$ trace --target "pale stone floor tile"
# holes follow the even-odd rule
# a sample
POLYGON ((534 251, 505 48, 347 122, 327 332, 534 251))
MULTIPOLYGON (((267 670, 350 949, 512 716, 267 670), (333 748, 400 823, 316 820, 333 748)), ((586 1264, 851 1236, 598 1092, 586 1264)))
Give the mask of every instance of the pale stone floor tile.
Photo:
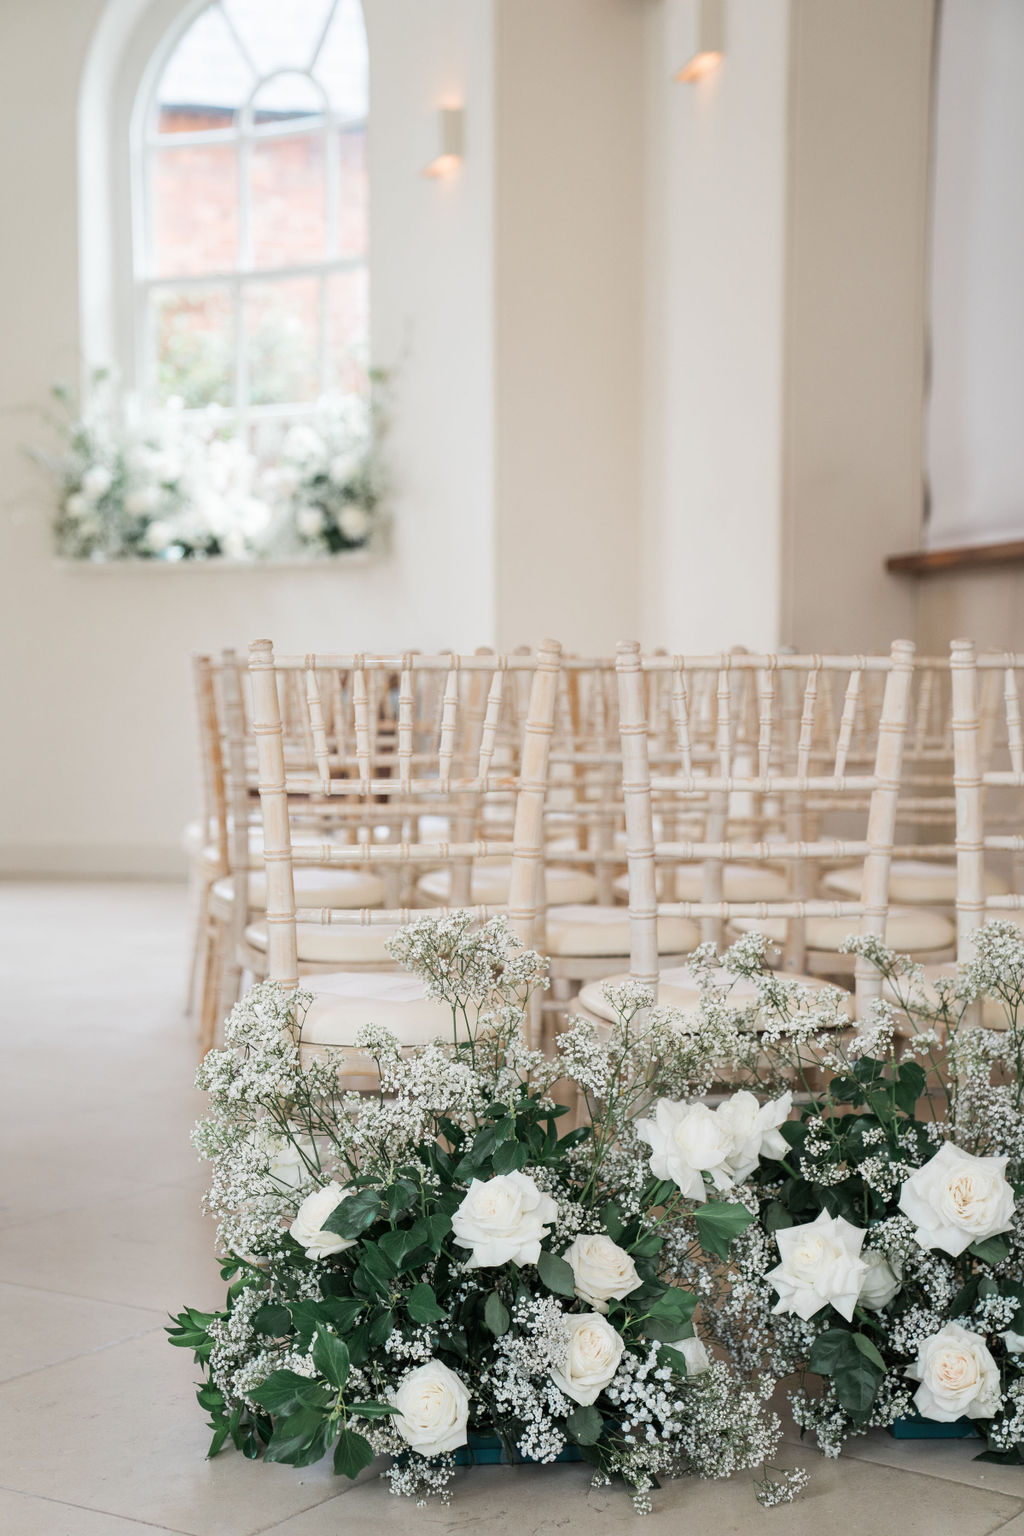
POLYGON ((424 1536, 555 1536, 583 1531, 588 1536, 618 1536, 626 1528, 641 1536, 817 1536, 823 1532, 848 1530, 866 1536, 990 1536, 1021 1512, 1021 1500, 857 1462, 826 1462, 811 1453, 786 1454, 786 1465, 808 1465, 812 1475, 811 1487, 792 1505, 764 1511, 756 1504, 750 1479, 742 1474, 726 1482, 679 1481, 653 1493, 653 1514, 637 1520, 627 1493, 619 1487, 591 1490, 589 1469, 580 1466, 471 1468, 458 1473, 452 1503, 446 1507, 436 1502, 421 1511, 390 1495, 384 1485, 363 1484, 345 1495, 341 1505, 331 1500, 268 1529, 264 1536, 330 1536, 364 1527, 376 1536, 401 1536, 422 1529, 424 1536))
POLYGON ((978 1437, 943 1440, 897 1440, 884 1431, 873 1431, 849 1442, 846 1454, 878 1465, 926 1473, 930 1476, 982 1489, 1002 1492, 1024 1499, 1024 1467, 981 1462, 974 1459, 985 1449, 984 1442, 978 1437))
POLYGON ((197 1536, 251 1536, 337 1493, 337 1482, 328 1462, 303 1470, 249 1462, 235 1452, 226 1452, 211 1462, 204 1459, 209 1437, 204 1415, 194 1401, 193 1384, 199 1375, 188 1353, 171 1347, 160 1328, 137 1339, 39 1371, 0 1386, 0 1483, 16 1491, 51 1498, 197 1536))
POLYGON ((93 1511, 53 1500, 24 1495, 0 1489, 0 1529, 10 1536, 150 1536, 163 1531, 170 1531, 168 1527, 126 1520, 102 1511, 93 1511))
POLYGON ((0 1383, 39 1369, 131 1339, 164 1324, 165 1318, 158 1311, 113 1305, 76 1296, 0 1283, 0 1383))

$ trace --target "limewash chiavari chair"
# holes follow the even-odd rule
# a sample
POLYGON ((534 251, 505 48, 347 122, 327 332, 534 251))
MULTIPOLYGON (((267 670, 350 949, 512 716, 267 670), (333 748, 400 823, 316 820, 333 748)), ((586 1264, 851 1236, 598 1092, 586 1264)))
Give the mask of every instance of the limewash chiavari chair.
POLYGON ((207 946, 211 890, 214 883, 228 868, 226 793, 214 678, 215 664, 209 656, 197 654, 192 657, 192 675, 200 775, 201 816, 185 828, 183 843, 189 858, 190 905, 195 916, 186 999, 186 1012, 192 1015, 204 993, 208 960, 207 946))
POLYGON ((370 1021, 392 1028, 404 1046, 431 1038, 451 1026, 446 1005, 427 998, 420 980, 396 971, 386 954, 385 941, 403 924, 437 910, 406 906, 357 911, 299 906, 297 876, 302 867, 399 871, 401 891, 414 893, 418 868, 433 866, 461 874, 469 891, 477 860, 506 860, 511 870, 507 900, 494 908, 475 903, 467 909, 480 921, 501 911, 529 945, 543 858, 543 814, 560 653, 557 642, 544 642, 536 655, 275 657, 270 641, 257 641, 250 648, 253 724, 258 751, 267 899, 265 921, 246 926, 243 954, 247 968, 292 988, 302 981, 315 995, 301 1032, 304 1047, 350 1046, 360 1027, 370 1021), (314 761, 312 769, 290 770, 284 754, 279 686, 282 676, 302 682, 314 761), (297 818, 319 815, 329 827, 338 814, 367 833, 350 842, 308 844, 291 836, 297 818), (387 751, 373 749, 372 678, 396 678, 394 727, 387 751), (522 741, 509 764, 500 729, 505 698, 525 676, 530 684, 522 741), (514 796, 512 837, 489 836, 485 806, 514 796), (441 816, 453 830, 452 839, 421 840, 420 825, 441 816), (327 697, 343 698, 337 683, 348 676, 349 717, 325 709, 327 697), (420 683, 439 706, 429 728, 416 702, 420 683), (481 679, 486 681, 482 713, 479 704, 481 679))
MULTIPOLYGON (((834 976, 840 968, 839 943, 848 931, 891 938, 899 916, 889 908, 888 874, 894 836, 913 667, 913 645, 896 641, 888 657, 824 657, 727 655, 713 658, 644 657, 635 643, 620 644, 618 657, 630 881, 631 977, 657 989, 662 1001, 690 1007, 697 994, 688 973, 660 973, 654 934, 657 864, 707 859, 712 870, 730 860, 784 862, 791 875, 786 897, 754 903, 713 897, 670 905, 669 910, 688 918, 721 921, 730 931, 765 930, 784 947, 784 968, 792 975, 834 976), (666 798, 737 793, 776 798, 785 808, 785 838, 757 842, 727 841, 709 837, 700 842, 655 840, 656 809, 666 798), (652 773, 644 693, 645 673, 654 670, 672 673, 676 754, 675 773, 652 773), (717 668, 716 759, 709 774, 698 774, 693 757, 688 700, 692 673, 717 668), (754 674, 758 698, 758 736, 754 760, 744 769, 738 750, 730 679, 735 672, 754 674), (859 901, 826 901, 812 894, 817 863, 851 858, 862 860, 863 876, 859 901), (859 838, 845 834, 804 836, 815 799, 847 800, 863 829, 859 838), (834 672, 843 676, 843 704, 833 724, 830 761, 812 761, 812 749, 823 734, 817 714, 820 680, 834 672), (870 705, 875 718, 869 727, 876 746, 870 769, 847 762, 859 714, 870 705), (885 678, 879 703, 866 700, 865 678, 877 672, 885 678)), ((878 993, 881 979, 867 962, 857 961, 855 971, 859 1006, 878 993)), ((584 1008, 602 1018, 610 1015, 600 987, 590 986, 580 994, 584 1008)))

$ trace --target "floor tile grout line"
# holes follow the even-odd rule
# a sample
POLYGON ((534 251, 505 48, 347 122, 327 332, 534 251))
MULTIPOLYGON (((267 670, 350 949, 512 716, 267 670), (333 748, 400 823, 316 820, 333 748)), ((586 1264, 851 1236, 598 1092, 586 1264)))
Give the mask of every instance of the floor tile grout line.
POLYGON ((120 1515, 113 1511, 95 1506, 59 1499, 49 1495, 27 1492, 26 1490, 12 1487, 6 1484, 0 1484, 0 1492, 10 1493, 28 1499, 52 1504, 68 1509, 98 1514, 130 1524, 134 1523, 159 1532, 169 1533, 169 1536, 196 1536, 177 1527, 169 1527, 140 1517, 120 1515))
POLYGON ((172 1315, 159 1305, 146 1305, 105 1297, 88 1296, 81 1293, 72 1293, 41 1284, 27 1285, 23 1281, 9 1280, 0 1273, 0 1284, 38 1292, 45 1295, 63 1297, 69 1300, 85 1301, 96 1305, 120 1307, 128 1310, 149 1312, 171 1319, 172 1315))
MULTIPOLYGON (((87 1204, 74 1204, 59 1210, 40 1213, 5 1224, 0 1224, 0 1234, 13 1231, 35 1223, 43 1223, 53 1219, 82 1211, 94 1211, 104 1209, 110 1206, 136 1200, 145 1195, 160 1191, 186 1189, 192 1187, 188 1181, 171 1181, 155 1183, 149 1182, 140 1185, 130 1193, 111 1197, 87 1204)), ((197 1208, 201 1208, 201 1202, 197 1201, 197 1208)))
MULTIPOLYGON (((893 1463, 888 1461, 847 1451, 843 1454, 846 1461, 855 1460, 864 1465, 884 1468, 888 1470, 927 1477, 933 1480, 952 1484, 956 1486, 973 1488, 978 1492, 1000 1493, 1002 1491, 990 1485, 981 1488, 975 1483, 940 1471, 893 1463)), ((1020 1513, 1024 1513, 1024 1491, 1019 1495, 1007 1493, 1004 1497, 1017 1498, 1022 1508, 1010 1519, 1016 1519, 1020 1513)))
POLYGON ((91 1348, 76 1351, 60 1358, 0 1380, 0 1395, 6 1387, 46 1371, 70 1364, 71 1362, 89 1357, 162 1331, 157 1325, 153 1326, 91 1348))

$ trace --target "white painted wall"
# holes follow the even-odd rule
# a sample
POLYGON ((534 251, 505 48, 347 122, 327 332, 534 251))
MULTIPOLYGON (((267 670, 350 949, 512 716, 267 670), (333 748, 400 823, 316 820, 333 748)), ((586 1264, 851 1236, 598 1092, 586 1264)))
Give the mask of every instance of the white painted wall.
POLYGON ((1024 535, 1024 99, 1024 7, 1016 0, 944 0, 941 12, 937 83, 931 277, 932 376, 927 457, 932 501, 926 541, 932 546, 1024 535))
POLYGON ((752 648, 773 646, 778 638, 780 595, 781 450, 789 0, 729 0, 724 60, 716 72, 695 84, 677 84, 673 75, 695 49, 696 0, 668 0, 648 8, 648 97, 650 152, 648 175, 647 427, 642 636, 646 642, 706 651, 742 643, 752 648))
MULTIPOLYGON (((189 654, 270 635, 285 649, 476 647, 494 632, 492 477, 493 392, 492 305, 491 7, 482 0, 367 0, 372 61, 373 299, 375 356, 382 364, 400 363, 392 453, 397 493, 393 554, 375 565, 289 571, 168 568, 81 569, 58 566, 51 551, 45 487, 20 450, 41 433, 32 411, 54 380, 79 373, 78 215, 76 107, 102 0, 5 0, 0 17, 0 174, 5 221, 0 253, 3 345, 0 349, 0 614, 6 659, 0 707, 12 728, 5 744, 5 767, 19 798, 0 830, 0 869, 21 871, 155 872, 179 869, 178 831, 194 807, 189 654), (420 177, 433 106, 452 95, 473 102, 466 165, 450 183, 420 177)), ((118 0, 109 46, 131 47, 131 29, 143 6, 118 0)), ((84 215, 104 232, 104 187, 97 180, 84 187, 84 215)))

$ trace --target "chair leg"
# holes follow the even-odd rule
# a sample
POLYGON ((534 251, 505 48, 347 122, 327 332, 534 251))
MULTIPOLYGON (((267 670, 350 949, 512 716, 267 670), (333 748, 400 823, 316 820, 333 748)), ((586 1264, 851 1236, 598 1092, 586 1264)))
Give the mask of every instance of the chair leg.
POLYGON ((224 948, 229 936, 227 926, 211 917, 206 929, 207 939, 200 1012, 199 1033, 200 1059, 202 1060, 215 1044, 221 1003, 224 972, 224 948))
POLYGON ((200 986, 206 946, 211 882, 202 874, 196 876, 194 872, 190 878, 190 901, 194 914, 194 933, 185 1001, 185 1017, 190 1018, 195 1015, 200 993, 200 986))

